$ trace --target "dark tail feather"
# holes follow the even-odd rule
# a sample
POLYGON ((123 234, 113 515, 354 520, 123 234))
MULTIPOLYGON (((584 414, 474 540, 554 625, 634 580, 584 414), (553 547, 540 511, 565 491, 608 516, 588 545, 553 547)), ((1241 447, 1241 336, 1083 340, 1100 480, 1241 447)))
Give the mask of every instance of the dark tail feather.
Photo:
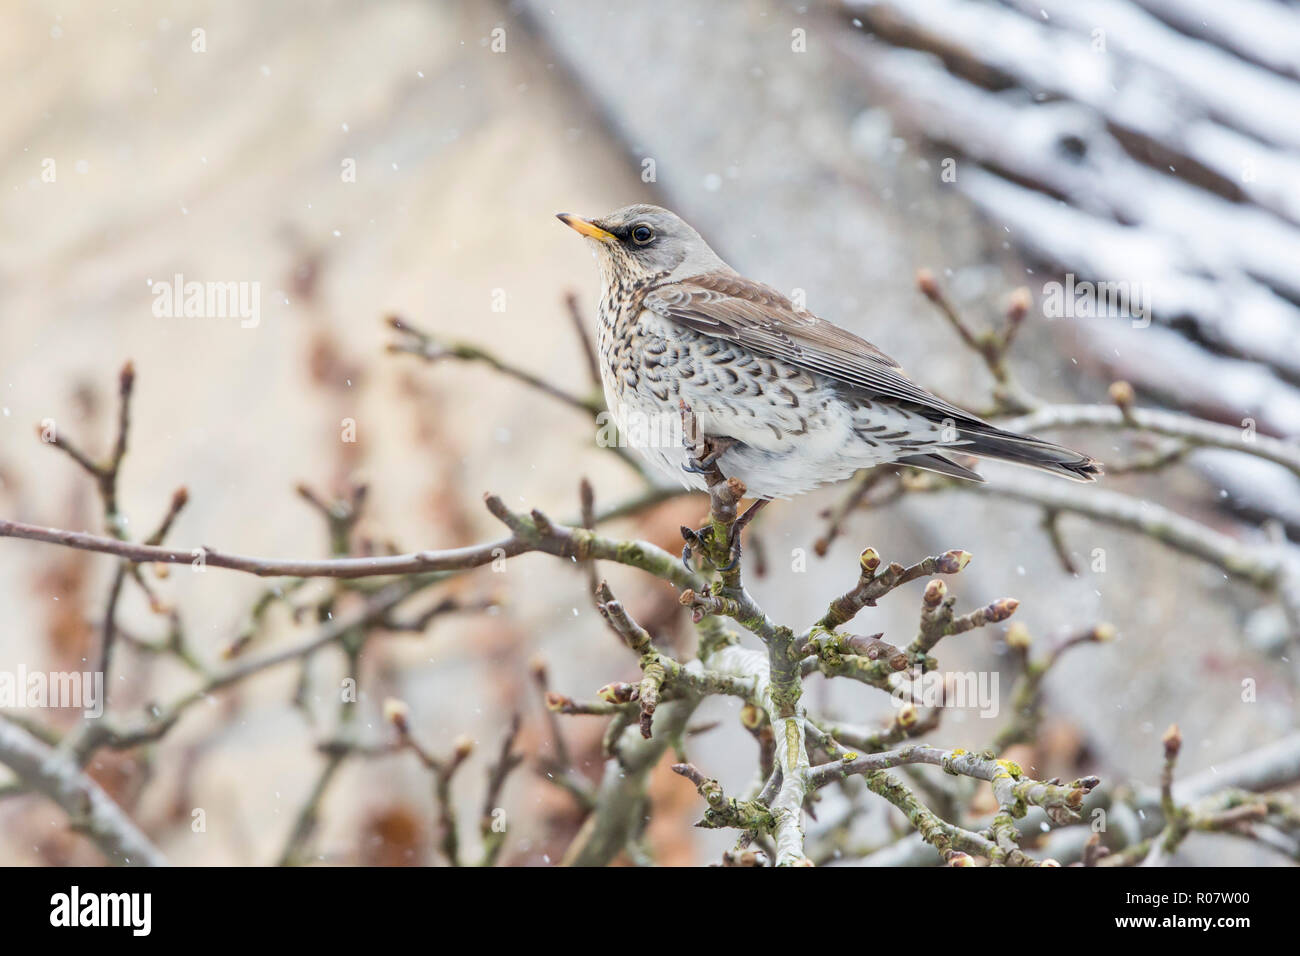
MULTIPOLYGON (((905 456, 897 459, 896 463, 924 470, 935 472, 946 476, 978 482, 985 481, 979 474, 961 465, 942 455, 935 453, 905 456)), ((965 451, 964 447, 958 447, 958 451, 965 451)))
POLYGON ((992 426, 960 428, 959 436, 966 444, 954 447, 954 451, 1031 467, 1076 481, 1091 482, 1103 473, 1101 463, 1079 452, 1035 438, 1001 430, 992 426))

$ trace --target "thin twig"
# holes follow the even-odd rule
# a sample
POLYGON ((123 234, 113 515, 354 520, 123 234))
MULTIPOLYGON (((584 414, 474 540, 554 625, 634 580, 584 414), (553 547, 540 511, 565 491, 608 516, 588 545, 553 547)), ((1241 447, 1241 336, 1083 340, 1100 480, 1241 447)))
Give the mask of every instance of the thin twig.
POLYGON ((67 814, 74 828, 85 833, 113 864, 134 866, 164 866, 168 863, 161 853, 98 784, 84 773, 73 758, 65 750, 52 747, 9 720, 0 718, 0 761, 11 769, 28 789, 42 794, 60 806, 67 814))

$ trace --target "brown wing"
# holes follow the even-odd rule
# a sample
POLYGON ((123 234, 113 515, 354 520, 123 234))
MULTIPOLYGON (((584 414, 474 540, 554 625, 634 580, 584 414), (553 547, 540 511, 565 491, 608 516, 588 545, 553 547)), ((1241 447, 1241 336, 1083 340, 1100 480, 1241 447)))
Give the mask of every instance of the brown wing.
POLYGON ((952 417, 959 423, 976 423, 982 420, 936 397, 907 378, 893 359, 863 339, 809 313, 797 311, 786 297, 769 287, 733 274, 710 273, 651 289, 643 300, 643 307, 699 333, 736 342, 746 348, 874 394, 920 406, 921 410, 952 417))

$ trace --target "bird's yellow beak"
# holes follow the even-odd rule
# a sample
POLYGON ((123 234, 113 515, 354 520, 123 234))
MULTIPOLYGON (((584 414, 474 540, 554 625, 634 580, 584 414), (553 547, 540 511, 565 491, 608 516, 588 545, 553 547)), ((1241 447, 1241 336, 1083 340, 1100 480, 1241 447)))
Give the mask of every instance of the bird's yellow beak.
POLYGON ((616 241, 616 237, 611 233, 597 226, 591 222, 567 213, 558 213, 557 218, 562 222, 582 235, 589 238, 604 242, 616 241))

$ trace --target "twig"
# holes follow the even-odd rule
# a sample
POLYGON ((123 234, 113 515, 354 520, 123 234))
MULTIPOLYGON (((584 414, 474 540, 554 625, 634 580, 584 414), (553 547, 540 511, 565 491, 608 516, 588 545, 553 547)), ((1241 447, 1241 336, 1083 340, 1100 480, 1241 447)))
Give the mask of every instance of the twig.
POLYGON ((0 719, 0 761, 11 769, 28 789, 42 794, 60 806, 67 814, 73 827, 85 833, 113 864, 134 866, 165 866, 167 862, 161 853, 96 782, 86 776, 73 758, 62 749, 56 749, 7 719, 0 719))
POLYGON ((532 551, 579 559, 598 558, 638 567, 681 586, 701 583, 699 578, 684 569, 674 557, 649 543, 616 541, 583 529, 554 524, 540 530, 533 517, 513 514, 493 495, 485 498, 489 510, 513 529, 511 536, 480 545, 437 551, 422 551, 407 554, 313 560, 282 560, 232 554, 205 547, 186 550, 132 543, 93 534, 43 527, 0 519, 0 537, 20 538, 113 555, 133 561, 172 564, 193 564, 195 568, 216 567, 264 576, 355 578, 469 569, 532 551))
POLYGON ((603 403, 578 397, 558 388, 539 376, 508 363, 480 347, 466 343, 457 342, 441 344, 430 334, 414 327, 399 317, 393 316, 388 321, 390 326, 404 337, 388 346, 389 352, 412 354, 431 362, 449 358, 462 361, 486 364, 497 372, 517 380, 564 403, 594 416, 603 410, 603 403))
POLYGON ((512 751, 520 731, 522 718, 515 712, 502 743, 498 759, 488 770, 488 784, 480 820, 480 832, 483 844, 481 866, 494 866, 504 845, 506 833, 505 826, 498 826, 502 790, 509 776, 525 759, 523 755, 512 751))
POLYGON ((1006 323, 1002 331, 988 330, 977 333, 968 325, 945 295, 930 269, 919 269, 916 275, 916 283, 919 289, 939 310, 949 322, 965 344, 980 356, 997 383, 994 394, 997 402, 997 410, 1003 413, 1024 413, 1039 403, 1018 385, 1012 376, 1007 363, 1007 357, 1019 327, 1023 322, 1030 301, 1028 291, 1021 289, 1013 293, 1006 314, 1006 323))
POLYGON ((807 775, 810 788, 818 789, 852 774, 864 774, 910 764, 927 764, 941 767, 951 773, 991 782, 1000 804, 1015 806, 1033 805, 1055 813, 1058 822, 1068 822, 1083 805, 1083 799, 1099 782, 1096 777, 1084 777, 1068 785, 1059 785, 1027 778, 1014 762, 976 754, 959 749, 950 751, 918 743, 895 751, 859 755, 852 759, 823 764, 811 769, 807 775))
POLYGON ((1300 476, 1300 445, 1238 427, 1221 424, 1165 410, 1131 408, 1126 410, 1112 405, 1054 405, 1039 408, 1027 415, 997 422, 1000 427, 1013 431, 1031 433, 1058 427, 1095 427, 1109 429, 1132 429, 1179 438, 1194 445, 1237 451, 1272 461, 1300 476))
POLYGON ((577 295, 572 291, 565 293, 564 300, 565 306, 582 347, 591 384, 594 389, 600 389, 602 384, 598 361, 595 348, 587 331, 587 323, 581 314, 577 295))
MULTIPOLYGON (((1067 483, 1023 475, 1010 480, 989 476, 978 487, 979 493, 1032 503, 1044 508, 1081 515, 1108 524, 1140 532, 1173 549, 1199 558, 1220 568, 1229 574, 1270 592, 1280 584, 1283 573, 1283 562, 1276 548, 1253 548, 1193 520, 1152 502, 1139 500, 1117 492, 1091 488, 1085 493, 1075 486, 1061 487, 1067 483)), ((924 490, 937 491, 962 490, 956 483, 935 483, 924 490)))
POLYGON ((880 573, 881 558, 874 549, 868 548, 859 555, 860 578, 854 588, 832 601, 828 610, 814 627, 833 630, 848 623, 865 607, 871 606, 895 588, 914 580, 936 574, 955 574, 964 569, 971 559, 971 553, 960 550, 951 550, 937 556, 929 557, 908 567, 893 563, 880 573))

